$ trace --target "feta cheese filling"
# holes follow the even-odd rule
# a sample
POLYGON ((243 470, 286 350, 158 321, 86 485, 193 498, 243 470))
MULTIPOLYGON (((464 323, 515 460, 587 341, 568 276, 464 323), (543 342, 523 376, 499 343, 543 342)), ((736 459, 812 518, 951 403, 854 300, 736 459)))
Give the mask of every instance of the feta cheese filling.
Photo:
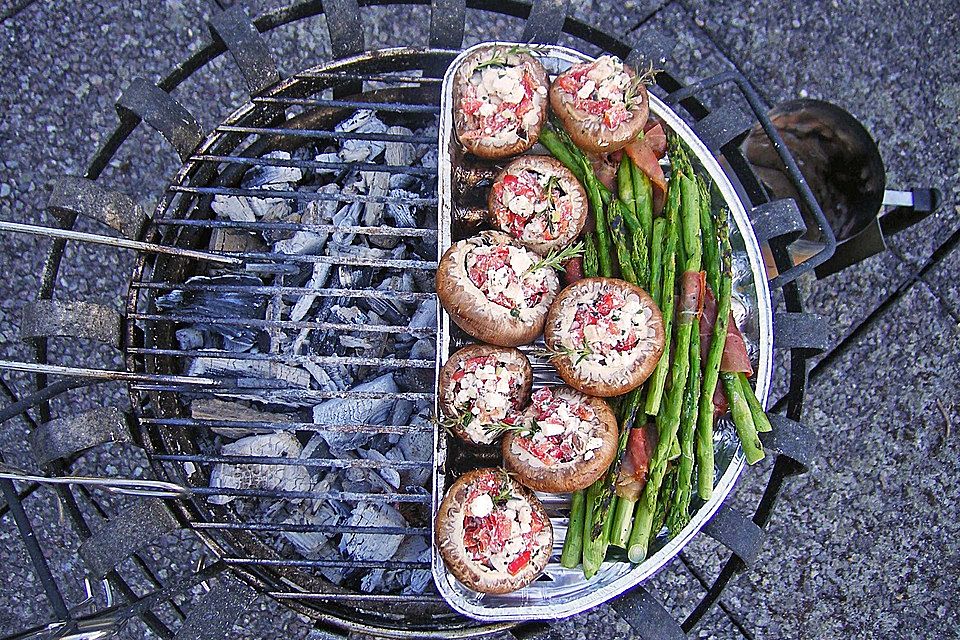
POLYGON ((496 439, 498 432, 489 428, 510 420, 511 413, 520 410, 520 392, 523 385, 518 366, 514 363, 503 362, 495 354, 467 359, 453 375, 453 403, 460 417, 460 426, 470 439, 479 444, 490 444, 496 439))
POLYGON ((599 125, 608 129, 614 129, 621 124, 632 119, 634 115, 631 111, 633 95, 637 89, 639 80, 631 77, 626 71, 624 65, 618 58, 611 56, 602 56, 593 62, 576 65, 558 78, 558 85, 572 100, 574 108, 593 118, 599 125))
POLYGON ((540 548, 550 544, 548 531, 544 531, 544 523, 541 516, 523 496, 513 493, 511 482, 505 482, 496 474, 492 473, 473 485, 464 505, 463 540, 467 557, 476 564, 481 571, 503 573, 515 575, 528 565, 534 553, 540 548))
POLYGON ((526 427, 530 429, 531 435, 517 435, 511 445, 511 452, 525 463, 535 467, 556 467, 591 460, 603 445, 603 439, 597 436, 598 417, 583 395, 572 391, 566 393, 556 388, 544 387, 533 394, 531 406, 524 416, 526 427))
POLYGON ((540 317, 555 297, 550 284, 550 269, 531 270, 536 256, 525 249, 509 245, 484 245, 469 249, 465 259, 465 268, 469 279, 481 292, 487 300, 507 310, 511 316, 525 323, 532 324, 540 317))
POLYGON ((494 49, 488 58, 478 61, 479 68, 474 71, 461 91, 461 111, 469 127, 460 135, 469 139, 483 139, 495 146, 505 146, 527 137, 527 132, 538 124, 540 115, 533 98, 544 99, 547 92, 546 87, 538 84, 519 56, 494 49), (504 64, 488 64, 496 56, 503 56, 504 64))
POLYGON ((576 299, 568 298, 558 317, 558 329, 555 334, 560 336, 560 350, 568 354, 574 366, 584 374, 602 376, 606 370, 621 371, 631 368, 656 348, 656 329, 651 321, 654 311, 643 303, 636 293, 596 284, 587 294, 576 299))
POLYGON ((562 182, 555 177, 527 168, 523 168, 516 172, 506 174, 502 180, 494 185, 495 194, 507 211, 497 211, 498 223, 502 229, 526 243, 537 243, 554 240, 568 233, 574 205, 572 194, 567 191, 562 182))

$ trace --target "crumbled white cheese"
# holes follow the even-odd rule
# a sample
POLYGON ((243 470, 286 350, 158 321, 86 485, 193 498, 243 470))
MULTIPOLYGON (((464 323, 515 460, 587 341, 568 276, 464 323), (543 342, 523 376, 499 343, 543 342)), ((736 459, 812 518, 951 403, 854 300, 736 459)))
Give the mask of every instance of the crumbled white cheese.
POLYGON ((491 513, 493 509, 493 501, 489 494, 485 493, 481 493, 471 501, 469 508, 470 514, 475 517, 481 518, 485 517, 491 513))

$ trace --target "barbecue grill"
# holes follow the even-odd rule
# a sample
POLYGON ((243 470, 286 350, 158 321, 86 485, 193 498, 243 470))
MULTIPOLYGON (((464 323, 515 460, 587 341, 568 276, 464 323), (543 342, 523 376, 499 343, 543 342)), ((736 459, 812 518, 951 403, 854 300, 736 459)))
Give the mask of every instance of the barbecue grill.
MULTIPOLYGON (((294 429, 309 448, 317 431, 390 439, 433 433, 433 423, 411 422, 316 421, 299 408, 268 417, 198 418, 193 402, 270 397, 297 407, 329 402, 432 402, 434 357, 418 357, 411 344, 435 337, 435 327, 411 325, 409 315, 435 298, 415 283, 434 268, 437 234, 436 172, 428 158, 435 149, 440 79, 463 42, 466 2, 435 0, 430 7, 430 47, 364 51, 360 9, 354 0, 298 3, 251 20, 239 7, 218 12, 210 24, 213 40, 157 84, 136 79, 117 101, 120 123, 81 177, 66 177, 55 185, 49 208, 60 224, 52 229, 6 224, 5 229, 54 237, 35 304, 27 308, 21 332, 35 347, 34 362, 2 361, 0 368, 34 374, 36 389, 0 411, 3 421, 36 408, 41 422, 31 434, 31 446, 43 476, 3 468, 4 514, 15 521, 56 619, 9 637, 105 637, 135 617, 161 638, 224 638, 257 597, 272 597, 312 620, 319 632, 338 638, 354 632, 393 637, 471 637, 504 630, 522 639, 547 633, 547 622, 480 623, 452 612, 432 586, 418 595, 358 587, 356 576, 374 571, 429 572, 430 561, 378 557, 330 559, 290 553, 285 534, 371 535, 400 540, 430 539, 429 488, 402 483, 386 491, 352 491, 347 488, 211 486, 211 475, 241 465, 315 471, 411 474, 432 464, 430 458, 344 458, 326 441, 314 457, 215 453, 212 444, 225 428, 262 436, 294 429), (68 604, 46 561, 27 512, 36 483, 18 490, 10 478, 52 484, 80 538, 91 602, 100 602, 95 586, 101 580, 107 605, 82 614, 68 604), (153 213, 97 182, 98 176, 141 122, 155 129, 174 147, 182 163, 153 213), (94 302, 55 299, 68 241, 138 251, 123 315, 94 302), (228 50, 239 68, 252 97, 208 135, 170 94, 184 79, 228 50), (282 79, 260 33, 324 13, 335 59, 282 79), (345 521, 280 523, 236 506, 259 501, 290 502, 315 499, 395 506, 404 516, 402 525, 345 521), (117 482, 105 477, 74 478, 71 465, 79 453, 116 441, 144 450, 155 478, 117 482), (142 550, 173 531, 186 531, 207 545, 209 558, 176 575, 160 576, 142 550), (284 367, 306 363, 404 378, 386 390, 356 390, 349 384, 293 386, 284 367), (121 348, 125 368, 65 367, 49 360, 47 341, 64 337, 94 341, 121 348), (375 252, 332 256, 280 252, 249 241, 254 236, 290 241, 297 233, 334 239, 360 235, 375 252), (126 383, 132 412, 109 407, 73 414, 66 402, 53 420, 50 401, 94 384, 126 383), (303 296, 380 311, 381 323, 293 319, 291 307, 303 296), (405 356, 364 347, 350 355, 317 347, 307 355, 284 349, 301 335, 352 335, 358 345, 370 334, 405 356), (259 310, 256 315, 214 314, 174 306, 172 292, 180 302, 212 296, 247 296, 259 310), (343 148, 354 143, 406 149, 412 163, 316 156, 314 149, 343 148), (374 201, 395 212, 371 223, 307 218, 305 211, 331 203, 337 211, 374 201), (244 329, 257 350, 212 352, 206 342, 187 348, 177 331, 199 326, 229 342, 244 329), (381 174, 405 187, 376 192, 345 189, 338 179, 381 174), (287 211, 267 220, 217 212, 238 203, 287 211), (299 186, 249 182, 250 172, 298 172, 299 186), (319 264, 345 275, 333 287, 302 282, 319 264), (70 230, 81 215, 112 228, 109 235, 84 234, 70 230), (343 123, 371 111, 386 128, 372 132, 343 123), (367 269, 398 285, 378 287, 348 279, 367 269), (89 484, 130 494, 119 507, 89 484), (197 370, 200 358, 230 360, 231 374, 219 362, 197 370), (409 310, 403 322, 391 320, 390 304, 409 310), (404 222, 400 210, 419 216, 416 226, 404 222)), ((718 157, 744 203, 759 242, 768 244, 778 272, 768 283, 774 293, 776 357, 789 356, 784 395, 773 407, 773 429, 764 442, 777 455, 762 498, 751 514, 723 504, 703 530, 730 551, 719 573, 711 577, 682 554, 678 570, 690 572, 703 589, 691 612, 679 621, 642 586, 611 601, 641 637, 684 637, 717 601, 727 583, 754 560, 781 490, 791 476, 805 471, 814 449, 813 435, 800 424, 808 358, 825 348, 821 318, 804 312, 795 280, 829 258, 835 246, 833 232, 751 86, 741 75, 730 71, 683 87, 668 71, 657 75, 657 94, 688 120, 699 139, 718 157), (790 200, 769 201, 738 147, 754 122, 769 136, 808 212, 813 212, 823 249, 795 265, 788 246, 807 230, 797 204, 790 200), (721 89, 729 101, 709 111, 699 97, 721 89)), ((525 18, 523 41, 554 44, 562 35, 584 50, 611 52, 634 63, 669 66, 669 45, 651 39, 629 45, 566 15, 568 3, 542 0, 532 4, 471 2, 469 8, 525 18)))

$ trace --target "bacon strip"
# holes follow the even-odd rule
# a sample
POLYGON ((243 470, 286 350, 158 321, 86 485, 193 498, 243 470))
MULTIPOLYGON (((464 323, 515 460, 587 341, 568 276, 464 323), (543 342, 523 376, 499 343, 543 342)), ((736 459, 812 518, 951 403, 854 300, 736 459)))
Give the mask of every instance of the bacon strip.
POLYGON ((620 472, 615 485, 615 491, 618 496, 636 501, 646 484, 650 461, 658 442, 658 431, 653 423, 649 423, 643 426, 631 429, 620 472))
POLYGON ((704 307, 704 293, 706 289, 705 272, 701 271, 686 271, 682 274, 681 285, 681 293, 678 303, 678 313, 680 317, 689 316, 693 316, 696 320, 702 315, 704 307))
POLYGON ((566 285, 570 285, 584 278, 582 263, 581 257, 574 257, 564 263, 564 280, 566 285))
MULTIPOLYGON (((753 375, 752 365, 747 352, 745 343, 731 311, 728 319, 727 334, 720 366, 720 371, 735 372, 745 372, 749 377, 753 375)), ((717 311, 717 303, 711 290, 706 287, 703 311, 700 320, 701 354, 705 361, 712 337, 713 327, 716 321, 717 311)))
POLYGON ((661 123, 656 123, 640 137, 627 145, 624 150, 635 164, 652 182, 653 188, 654 213, 659 214, 663 208, 667 186, 666 179, 658 160, 666 154, 666 137, 661 123))

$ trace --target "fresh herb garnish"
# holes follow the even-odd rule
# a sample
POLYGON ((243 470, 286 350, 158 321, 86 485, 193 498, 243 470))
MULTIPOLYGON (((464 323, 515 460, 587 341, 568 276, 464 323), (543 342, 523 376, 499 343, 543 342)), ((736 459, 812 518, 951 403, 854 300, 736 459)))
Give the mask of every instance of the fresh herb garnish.
POLYGON ((582 242, 578 242, 559 251, 553 250, 545 257, 532 265, 527 272, 533 272, 543 268, 552 268, 558 270, 563 270, 563 263, 575 257, 581 256, 584 252, 584 246, 582 242))
POLYGON ((548 348, 541 349, 534 352, 538 356, 547 358, 549 360, 565 357, 573 361, 573 365, 577 365, 581 362, 588 356, 594 353, 586 342, 581 348, 573 348, 562 345, 554 349, 548 348))
POLYGON ((506 67, 508 64, 507 60, 511 56, 522 54, 530 54, 532 50, 527 47, 516 45, 505 51, 501 48, 496 49, 493 55, 489 59, 479 62, 474 69, 476 71, 489 67, 506 67))
POLYGON ((651 61, 646 71, 639 75, 634 77, 628 86, 625 93, 624 98, 625 109, 629 110, 633 108, 634 102, 637 98, 638 90, 640 86, 648 86, 654 83, 656 74, 663 71, 655 68, 651 61))
POLYGON ((507 432, 511 432, 523 437, 529 438, 539 431, 540 427, 536 420, 532 420, 530 426, 524 423, 512 424, 504 421, 500 421, 494 424, 489 424, 484 426, 485 432, 492 435, 498 436, 507 432))

